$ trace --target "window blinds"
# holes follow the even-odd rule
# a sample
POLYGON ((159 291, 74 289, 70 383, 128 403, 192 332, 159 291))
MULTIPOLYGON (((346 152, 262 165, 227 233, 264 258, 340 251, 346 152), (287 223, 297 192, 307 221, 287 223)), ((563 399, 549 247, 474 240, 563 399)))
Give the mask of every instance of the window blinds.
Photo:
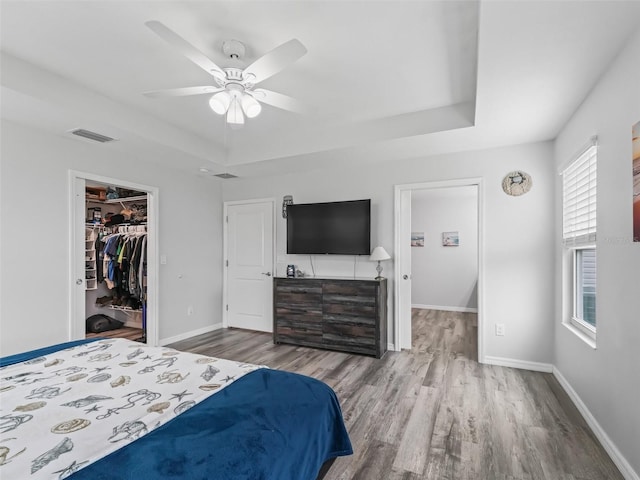
POLYGON ((596 237, 596 209, 597 203, 596 199, 597 177, 597 145, 592 145, 562 172, 563 180, 563 244, 569 247, 586 245, 595 243, 596 237))

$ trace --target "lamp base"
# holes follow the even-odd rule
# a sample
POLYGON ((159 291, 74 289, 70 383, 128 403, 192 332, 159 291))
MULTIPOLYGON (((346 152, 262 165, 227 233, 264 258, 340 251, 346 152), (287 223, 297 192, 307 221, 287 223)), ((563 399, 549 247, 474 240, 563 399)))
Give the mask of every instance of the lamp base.
POLYGON ((381 275, 383 269, 381 265, 380 261, 377 262, 376 270, 378 274, 378 276, 374 278, 377 280, 379 280, 383 278, 381 275))

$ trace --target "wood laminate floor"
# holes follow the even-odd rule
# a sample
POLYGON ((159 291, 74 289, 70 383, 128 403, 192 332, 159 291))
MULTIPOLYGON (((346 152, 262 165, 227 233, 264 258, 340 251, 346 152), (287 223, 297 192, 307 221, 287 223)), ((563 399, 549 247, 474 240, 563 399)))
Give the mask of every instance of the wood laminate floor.
POLYGON ((99 333, 86 332, 86 338, 124 338, 129 340, 138 341, 143 335, 143 330, 139 328, 128 327, 124 327, 116 329, 107 331, 99 333))
POLYGON ((389 352, 381 359, 301 347, 272 344, 272 335, 235 329, 219 330, 170 345, 177 349, 240 361, 266 365, 315 377, 332 386, 339 397, 354 450, 353 456, 337 458, 324 480, 420 480, 624 480, 562 388, 551 374, 478 364, 476 344, 477 330, 475 314, 415 309, 413 313, 413 347, 411 351, 389 352))

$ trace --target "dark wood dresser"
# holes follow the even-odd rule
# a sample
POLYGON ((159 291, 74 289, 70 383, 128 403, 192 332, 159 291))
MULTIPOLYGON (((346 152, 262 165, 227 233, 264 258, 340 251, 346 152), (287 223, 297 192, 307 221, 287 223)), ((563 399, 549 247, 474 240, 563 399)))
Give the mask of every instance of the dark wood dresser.
POLYGON ((328 349, 374 356, 379 359, 387 351, 387 279, 305 278, 291 278, 275 277, 274 282, 274 343, 283 343, 328 349))

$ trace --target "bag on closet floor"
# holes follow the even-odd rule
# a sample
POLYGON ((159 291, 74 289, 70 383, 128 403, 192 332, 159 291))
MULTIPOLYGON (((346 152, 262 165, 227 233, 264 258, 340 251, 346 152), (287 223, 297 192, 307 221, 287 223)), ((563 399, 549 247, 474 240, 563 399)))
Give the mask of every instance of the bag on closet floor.
POLYGON ((86 332, 99 333, 120 328, 124 325, 124 322, 119 321, 113 318, 103 314, 98 314, 90 316, 86 320, 86 332))

